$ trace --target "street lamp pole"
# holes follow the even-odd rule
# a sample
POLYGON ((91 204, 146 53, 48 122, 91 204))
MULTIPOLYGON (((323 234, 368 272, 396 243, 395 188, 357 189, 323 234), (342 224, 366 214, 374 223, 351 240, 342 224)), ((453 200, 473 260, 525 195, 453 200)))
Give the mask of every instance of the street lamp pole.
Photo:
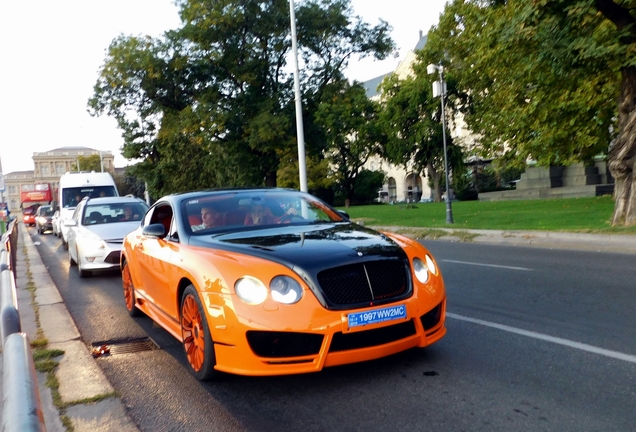
POLYGON ((290 10, 290 19, 293 57, 294 61, 294 77, 295 99, 295 105, 298 149, 299 175, 300 191, 307 192, 308 190, 306 168, 306 161, 305 150, 304 133, 302 113, 302 105, 299 78, 299 72, 297 48, 297 41, 296 26, 294 0, 289 0, 290 10))
POLYGON ((452 208, 450 194, 450 186, 448 160, 445 127, 445 107, 446 83, 444 82, 443 71, 443 66, 441 65, 429 64, 427 68, 428 74, 432 74, 438 71, 440 76, 440 82, 433 82, 433 97, 440 96, 441 104, 442 129, 443 135, 443 144, 444 160, 446 189, 445 198, 446 208, 446 223, 450 224, 454 223, 452 213, 452 208), (439 88, 436 88, 436 84, 438 84, 439 88))

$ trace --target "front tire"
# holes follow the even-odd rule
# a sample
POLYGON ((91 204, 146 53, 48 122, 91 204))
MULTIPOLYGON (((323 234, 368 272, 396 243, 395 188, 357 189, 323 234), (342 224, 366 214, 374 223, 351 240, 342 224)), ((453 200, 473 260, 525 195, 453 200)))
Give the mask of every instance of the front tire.
MULTIPOLYGON (((79 252, 78 248, 76 246, 77 264, 79 276, 80 278, 84 278, 89 277, 93 274, 91 272, 83 269, 82 266, 82 261, 79 252)), ((70 252, 69 255, 70 257, 70 252)))
POLYGON ((71 254, 70 249, 69 251, 67 247, 68 253, 68 257, 70 266, 76 266, 77 264, 77 263, 73 258, 71 254))
POLYGON ((193 375, 199 380, 203 381, 219 377, 219 372, 214 369, 216 362, 214 348, 206 317, 200 301, 199 296, 193 285, 189 285, 185 290, 182 296, 180 309, 182 339, 187 361, 193 375))
POLYGON ((124 261, 122 272, 122 280, 125 303, 128 313, 132 317, 138 317, 142 315, 142 311, 136 307, 136 299, 132 279, 127 261, 124 261))

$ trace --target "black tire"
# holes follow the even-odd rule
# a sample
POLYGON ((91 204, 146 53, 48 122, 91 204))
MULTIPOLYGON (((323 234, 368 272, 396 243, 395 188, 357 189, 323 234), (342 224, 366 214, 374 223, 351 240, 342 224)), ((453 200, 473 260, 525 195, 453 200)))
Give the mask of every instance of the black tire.
MULTIPOLYGON (((70 266, 75 266, 77 265, 76 261, 72 258, 70 251, 68 251, 68 257, 70 266)), ((65 248, 68 250, 68 247, 65 248)))
POLYGON ((78 269, 79 277, 82 278, 90 277, 92 274, 92 272, 82 269, 80 255, 79 257, 79 252, 76 247, 76 253, 78 258, 77 261, 77 265, 78 269))
POLYGON ((198 380, 203 381, 220 378, 221 373, 215 370, 216 360, 213 342, 210 333, 205 312, 201 304, 198 294, 193 285, 189 285, 185 290, 182 296, 180 304, 180 319, 181 329, 184 351, 187 362, 191 372, 198 380), (200 360, 200 354, 203 354, 203 361, 200 360))
POLYGON ((90 271, 84 270, 82 269, 80 264, 78 264, 78 270, 79 276, 80 278, 84 278, 92 276, 92 274, 90 271))

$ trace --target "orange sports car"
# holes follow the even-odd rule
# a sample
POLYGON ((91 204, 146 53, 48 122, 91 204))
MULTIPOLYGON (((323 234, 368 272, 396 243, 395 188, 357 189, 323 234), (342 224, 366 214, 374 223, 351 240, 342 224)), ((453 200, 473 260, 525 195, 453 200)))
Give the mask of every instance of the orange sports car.
POLYGON ((310 194, 284 189, 236 189, 220 191, 206 191, 169 195, 157 201, 146 214, 138 229, 125 236, 121 257, 121 269, 126 307, 132 316, 144 313, 182 342, 190 369, 197 379, 207 380, 222 372, 246 375, 275 375, 314 372, 326 367, 375 359, 416 347, 427 347, 445 335, 445 290, 442 276, 433 257, 423 245, 413 239, 390 233, 380 233, 351 222, 346 213, 336 210, 310 194))

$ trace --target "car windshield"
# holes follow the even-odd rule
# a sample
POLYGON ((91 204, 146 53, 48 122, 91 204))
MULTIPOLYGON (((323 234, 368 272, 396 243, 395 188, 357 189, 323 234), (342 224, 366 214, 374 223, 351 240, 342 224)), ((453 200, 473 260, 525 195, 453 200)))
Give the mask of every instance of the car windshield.
POLYGON ((39 212, 40 216, 51 216, 53 215, 53 211, 51 207, 42 207, 39 212))
POLYGON ((184 224, 190 227, 195 234, 203 231, 207 233, 261 227, 276 226, 282 224, 308 224, 342 222, 343 218, 338 212, 323 202, 307 194, 294 191, 264 190, 258 191, 232 191, 224 193, 215 192, 185 201, 183 207, 184 224))
POLYGON ((84 225, 88 225, 116 223, 135 221, 140 221, 143 217, 149 207, 143 201, 133 202, 121 202, 105 204, 90 204, 90 200, 88 204, 84 209, 82 223, 84 225))

